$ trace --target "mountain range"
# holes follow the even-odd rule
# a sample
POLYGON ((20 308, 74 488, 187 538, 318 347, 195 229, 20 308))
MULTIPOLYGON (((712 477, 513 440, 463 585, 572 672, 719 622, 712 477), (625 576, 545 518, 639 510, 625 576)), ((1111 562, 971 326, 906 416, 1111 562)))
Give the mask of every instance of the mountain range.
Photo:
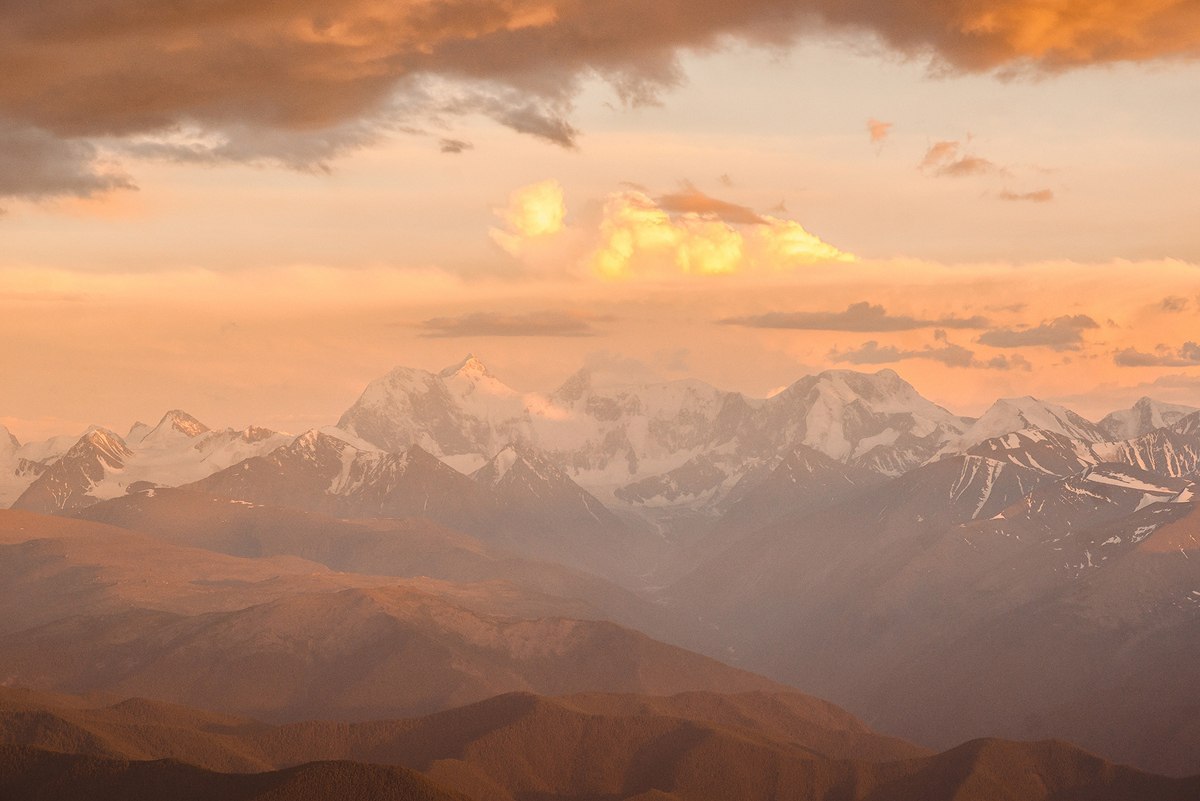
MULTIPOLYGON (((106 427, 26 445, 0 430, 0 489, 13 508, 0 513, 0 679, 41 692, 149 698, 283 724, 318 718, 355 721, 436 714, 514 691, 548 720, 580 714, 580 693, 619 693, 649 726, 660 695, 809 692, 838 704, 868 727, 943 752, 891 773, 844 765, 793 774, 793 752, 705 734, 662 733, 665 742, 719 741, 763 769, 861 788, 859 794, 796 797, 936 797, 920 777, 965 775, 961 798, 977 797, 990 765, 1057 766, 1114 778, 1114 769, 1063 746, 1021 746, 980 738, 1067 739, 1103 756, 1166 775, 1200 774, 1200 529, 1195 488, 1200 475, 1200 410, 1143 399, 1094 423, 1065 407, 1027 397, 998 400, 977 418, 958 416, 923 397, 894 372, 831 371, 800 379, 767 399, 751 398, 694 381, 612 386, 583 369, 549 393, 518 392, 470 357, 438 373, 400 367, 371 383, 335 424, 292 436, 258 428, 212 430, 181 410, 120 435, 106 427), (576 696, 566 708, 542 698, 576 696)), ((489 773, 481 785, 447 783, 450 792, 549 797, 643 797, 603 783, 509 785, 489 773)), ((674 785, 631 779, 633 754, 616 774, 648 798, 701 797, 694 750, 683 750, 674 785)), ((379 762, 371 754, 312 752, 251 765, 192 762, 207 770, 275 771, 308 762, 379 762)), ((188 754, 115 751, 76 754, 128 761, 188 754)), ((439 782, 432 762, 400 761, 439 782)), ((44 749, 48 743, 17 738, 13 747, 44 749)), ((596 738, 632 737, 619 727, 596 738)), ((26 765, 46 757, 13 752, 26 765)))

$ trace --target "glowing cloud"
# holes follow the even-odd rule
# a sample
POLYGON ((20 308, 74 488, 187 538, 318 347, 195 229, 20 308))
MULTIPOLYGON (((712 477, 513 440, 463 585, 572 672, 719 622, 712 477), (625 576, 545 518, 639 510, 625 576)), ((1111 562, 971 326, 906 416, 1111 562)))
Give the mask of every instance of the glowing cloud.
MULTIPOLYGON (((854 257, 823 241, 794 221, 768 216, 753 215, 753 224, 739 226, 708 214, 690 211, 674 216, 644 192, 629 190, 611 195, 607 200, 599 229, 600 243, 588 260, 594 273, 607 278, 676 273, 699 275, 731 274, 749 270, 778 271, 806 264, 853 261, 854 257)), ((707 197, 708 206, 722 202, 707 197)))
POLYGON ((525 241, 553 236, 563 230, 566 212, 563 188, 557 181, 551 179, 516 190, 510 197, 508 206, 495 211, 506 225, 505 229, 491 229, 491 236, 500 246, 513 255, 520 254, 525 241))

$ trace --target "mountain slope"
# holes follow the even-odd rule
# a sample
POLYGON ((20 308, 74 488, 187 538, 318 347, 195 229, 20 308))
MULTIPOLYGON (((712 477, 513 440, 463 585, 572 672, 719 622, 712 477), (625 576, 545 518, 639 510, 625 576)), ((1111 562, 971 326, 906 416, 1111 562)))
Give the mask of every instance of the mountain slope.
POLYGON ((409 587, 397 586, 287 597, 242 610, 189 617, 142 611, 104 617, 72 618, 0 638, 0 671, 14 682, 59 692, 83 693, 97 691, 141 696, 283 721, 314 717, 352 719, 407 716, 442 709, 514 689, 555 694, 588 691, 671 693, 687 690, 734 691, 781 689, 780 685, 607 622, 563 619, 535 614, 527 619, 474 612, 450 599, 409 587))
POLYGON ((174 761, 128 762, 10 746, 0 746, 0 794, 8 801, 157 801, 168 798, 178 801, 319 801, 332 798, 352 798, 364 801, 462 801, 463 796, 440 789, 426 778, 404 768, 348 763, 314 763, 263 774, 222 774, 174 761))
POLYGON ((180 489, 156 489, 124 496, 92 506, 79 513, 81 517, 150 534, 159 540, 190 548, 201 548, 243 558, 293 556, 316 562, 338 572, 429 579, 468 584, 502 582, 531 595, 553 596, 564 600, 563 613, 582 614, 581 601, 594 615, 636 628, 659 638, 675 640, 680 623, 661 608, 603 579, 550 562, 533 561, 463 533, 417 518, 390 520, 349 521, 289 508, 230 501, 180 489))
MULTIPOLYGON (((675 799, 689 801, 1045 801, 1060 799, 1099 801, 1185 801, 1200 791, 1200 779, 1167 779, 1115 766, 1064 743, 978 740, 937 755, 926 755, 911 746, 873 734, 841 711, 795 695, 691 695, 668 698, 590 696, 549 699, 527 694, 511 694, 415 720, 354 724, 302 723, 273 728, 247 721, 215 720, 203 713, 136 702, 98 710, 27 708, 64 732, 92 732, 94 740, 72 740, 89 755, 73 759, 101 765, 113 762, 90 754, 95 751, 175 752, 186 740, 202 757, 224 763, 227 755, 245 754, 250 763, 301 764, 301 772, 339 763, 356 782, 343 790, 368 799, 382 770, 345 761, 364 759, 421 770, 440 787, 453 788, 478 801, 555 801, 675 799), (342 760, 313 765, 309 760, 342 760)), ((0 711, 0 736, 21 739, 7 723, 13 712, 0 711)), ((6 745, 2 753, 43 753, 6 745)), ((69 766, 42 774, 71 775, 69 766)))

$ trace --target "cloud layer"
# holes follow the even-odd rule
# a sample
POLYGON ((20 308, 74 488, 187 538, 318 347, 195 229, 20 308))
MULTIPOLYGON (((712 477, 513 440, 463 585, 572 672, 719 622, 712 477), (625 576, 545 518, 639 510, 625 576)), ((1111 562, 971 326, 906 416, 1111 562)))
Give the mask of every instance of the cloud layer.
POLYGON ((1123 349, 1114 355, 1114 362, 1118 365, 1136 367, 1171 367, 1200 366, 1200 343, 1189 341, 1178 347, 1171 347, 1164 345, 1160 345, 1152 352, 1145 352, 1132 348, 1123 349))
POLYGON ((1083 344, 1083 332, 1100 326, 1088 315, 1059 316, 1033 327, 996 329, 986 332, 980 336, 978 341, 982 344, 998 348, 1045 347, 1057 350, 1076 350, 1083 344))
POLYGON ((60 192, 65 169, 69 191, 106 181, 78 149, 101 139, 168 136, 192 125, 211 136, 211 143, 161 150, 167 157, 275 159, 288 165, 321 158, 369 140, 373 131, 399 125, 420 126, 448 115, 481 113, 515 130, 570 147, 578 135, 568 117, 582 78, 600 74, 627 103, 647 102, 683 80, 677 57, 681 51, 712 49, 732 38, 775 47, 831 28, 866 33, 903 54, 932 58, 944 71, 1051 71, 1098 63, 1196 57, 1200 52, 1200 6, 1189 0, 868 0, 611 0, 602 4, 577 0, 297 0, 285 3, 274 0, 181 0, 158 4, 135 0, 66 0, 54 4, 8 3, 0 20, 0 125, 52 137, 66 148, 39 170, 24 173, 8 164, 0 179, 10 192, 36 196, 60 192))
POLYGON ((883 306, 862 302, 850 305, 844 312, 774 312, 757 315, 730 318, 720 321, 725 324, 757 328, 862 332, 885 332, 908 331, 927 328, 958 329, 980 329, 989 325, 988 319, 980 316, 964 318, 951 315, 933 319, 924 319, 906 315, 891 315, 883 306))
POLYGON ((420 326, 423 331, 422 336, 432 338, 489 337, 571 337, 594 336, 596 332, 591 323, 595 318, 586 315, 555 311, 540 311, 517 314, 507 314, 495 312, 478 312, 452 317, 438 317, 425 320, 420 326))

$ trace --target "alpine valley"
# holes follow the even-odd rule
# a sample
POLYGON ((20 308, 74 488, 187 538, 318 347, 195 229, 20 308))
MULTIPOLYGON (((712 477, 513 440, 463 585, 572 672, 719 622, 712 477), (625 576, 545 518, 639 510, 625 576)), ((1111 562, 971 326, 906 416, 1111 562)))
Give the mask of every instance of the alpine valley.
POLYGON ((929 400, 894 372, 830 371, 801 378, 768 398, 752 398, 695 381, 621 385, 582 369, 549 393, 515 390, 471 356, 437 373, 402 366, 367 384, 357 401, 323 428, 289 434, 260 428, 214 429, 178 409, 122 433, 103 427, 24 444, 0 427, 0 696, 0 796, 7 798, 349 798, 537 800, 882 799, 1194 799, 1199 794, 1200 756, 1200 410, 1145 399, 1096 421, 1032 397, 999 399, 978 418, 961 417, 929 400))

